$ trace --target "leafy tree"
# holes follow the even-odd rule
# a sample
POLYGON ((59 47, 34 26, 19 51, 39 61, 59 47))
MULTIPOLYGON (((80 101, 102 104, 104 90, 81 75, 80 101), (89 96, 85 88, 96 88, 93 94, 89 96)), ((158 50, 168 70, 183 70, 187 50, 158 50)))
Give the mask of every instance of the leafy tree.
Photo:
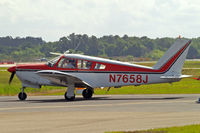
MULTIPOLYGON (((114 35, 105 36, 98 38, 94 36, 89 36, 86 34, 82 34, 84 35, 78 34, 72 33, 72 34, 60 38, 59 41, 51 42, 46 42, 40 38, 28 37, 22 38, 18 37, 14 38, 10 36, 4 37, 0 37, 0 60, 28 61, 33 60, 37 58, 42 58, 44 57, 49 58, 53 56, 48 53, 51 52, 56 52, 63 53, 70 49, 75 52, 82 53, 88 55, 106 57, 110 57, 110 58, 118 56, 128 56, 127 59, 130 57, 141 57, 145 58, 147 57, 153 60, 156 60, 161 57, 168 48, 172 45, 176 38, 167 38, 169 37, 161 38, 151 39, 145 36, 141 37, 138 37, 125 35, 121 37, 117 35, 113 36, 114 35)), ((187 58, 200 58, 200 37, 192 39, 192 44, 188 54, 187 58)))

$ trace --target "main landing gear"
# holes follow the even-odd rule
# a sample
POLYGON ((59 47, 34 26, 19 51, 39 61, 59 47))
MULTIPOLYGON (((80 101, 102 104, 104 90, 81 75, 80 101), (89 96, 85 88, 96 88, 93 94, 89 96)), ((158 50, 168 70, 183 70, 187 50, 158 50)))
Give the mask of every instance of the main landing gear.
POLYGON ((74 101, 75 99, 75 93, 74 96, 69 97, 67 96, 67 92, 65 92, 64 96, 66 100, 70 101, 74 101))
POLYGON ((24 101, 22 100, 26 100, 27 96, 27 95, 24 91, 25 87, 22 87, 21 91, 18 95, 19 100, 24 101))
POLYGON ((72 85, 69 85, 67 91, 64 95, 65 99, 69 101, 74 101, 75 99, 75 95, 74 91, 75 93, 75 88, 74 84, 70 84, 72 85))
POLYGON ((86 99, 91 99, 93 94, 94 93, 92 88, 86 88, 88 89, 84 89, 82 93, 82 96, 86 99))
MULTIPOLYGON (((75 89, 74 85, 69 85, 67 91, 64 95, 65 99, 69 101, 74 101, 75 99, 75 95, 74 91, 75 93, 75 89)), ((82 95, 84 99, 91 99, 94 92, 93 89, 94 88, 88 87, 87 88, 83 90, 82 95)))

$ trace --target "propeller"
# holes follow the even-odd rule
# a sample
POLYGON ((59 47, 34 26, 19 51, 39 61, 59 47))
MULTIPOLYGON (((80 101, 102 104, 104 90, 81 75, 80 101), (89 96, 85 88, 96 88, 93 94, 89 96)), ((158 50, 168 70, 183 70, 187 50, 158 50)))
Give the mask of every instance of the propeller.
POLYGON ((63 54, 60 53, 50 52, 50 54, 55 55, 59 55, 59 56, 63 54))
POLYGON ((15 66, 8 68, 8 70, 11 74, 9 81, 9 83, 10 85, 12 81, 14 77, 14 76, 16 73, 16 66, 15 66))
POLYGON ((112 87, 108 87, 107 91, 105 92, 108 93, 111 88, 112 87))
MULTIPOLYGON (((59 55, 59 56, 65 54, 69 54, 73 53, 73 51, 69 49, 69 50, 66 51, 62 54, 63 53, 50 52, 50 54, 55 55, 59 55)), ((76 52, 81 43, 80 44, 80 41, 74 49, 75 53, 76 52)))
POLYGON ((13 80, 14 76, 16 73, 17 72, 12 72, 12 73, 9 80, 9 84, 11 84, 12 80, 13 80))
POLYGON ((66 51, 62 54, 63 53, 50 52, 50 54, 55 55, 62 56, 60 55, 67 54, 71 53, 70 50, 68 50, 66 51))

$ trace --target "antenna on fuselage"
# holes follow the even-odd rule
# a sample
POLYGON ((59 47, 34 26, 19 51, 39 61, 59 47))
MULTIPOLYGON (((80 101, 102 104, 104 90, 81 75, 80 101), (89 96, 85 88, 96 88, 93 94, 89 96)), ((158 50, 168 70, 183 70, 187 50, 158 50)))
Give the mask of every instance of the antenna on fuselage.
POLYGON ((77 46, 76 46, 74 50, 77 51, 77 50, 81 43, 80 44, 80 40, 77 46))
MULTIPOLYGON (((63 53, 50 52, 50 54, 55 55, 60 55, 58 56, 65 54, 70 54, 74 52, 72 51, 70 49, 66 51, 62 54, 63 53)), ((74 49, 75 53, 76 52, 81 43, 80 44, 80 40, 79 42, 75 48, 74 49)))

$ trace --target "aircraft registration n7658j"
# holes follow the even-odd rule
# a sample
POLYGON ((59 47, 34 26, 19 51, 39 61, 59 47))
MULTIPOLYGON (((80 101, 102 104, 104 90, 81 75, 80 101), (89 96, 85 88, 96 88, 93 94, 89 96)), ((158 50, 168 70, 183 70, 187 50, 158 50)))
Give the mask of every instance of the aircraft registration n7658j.
POLYGON ((15 74, 16 74, 22 83, 21 91, 18 96, 20 100, 24 100, 28 97, 24 91, 25 87, 39 88, 43 85, 54 86, 66 86, 67 90, 64 96, 66 100, 75 100, 75 88, 80 87, 87 88, 82 91, 83 98, 87 99, 91 98, 94 92, 94 88, 103 87, 117 87, 133 85, 138 85, 160 83, 170 83, 179 81, 181 78, 188 77, 188 75, 182 75, 181 73, 184 62, 190 46, 191 40, 182 39, 178 38, 175 42, 167 51, 161 59, 152 67, 143 66, 117 61, 95 57, 77 54, 63 54, 56 58, 50 61, 45 64, 37 64, 19 65, 9 68, 8 71, 12 73, 9 82, 10 84, 15 74))

